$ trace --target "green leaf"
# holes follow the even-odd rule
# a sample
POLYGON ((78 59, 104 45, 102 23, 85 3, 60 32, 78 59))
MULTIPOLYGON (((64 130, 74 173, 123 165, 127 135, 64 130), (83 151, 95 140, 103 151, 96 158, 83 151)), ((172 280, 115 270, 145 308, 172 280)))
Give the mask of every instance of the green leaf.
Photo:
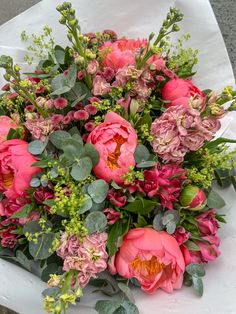
POLYGON ((93 204, 93 203, 89 195, 85 194, 84 195, 85 199, 84 203, 80 208, 79 212, 81 213, 79 214, 82 214, 91 209, 91 208, 93 204))
POLYGON ((39 140, 36 140, 34 141, 30 143, 29 143, 28 147, 28 151, 32 154, 34 155, 38 155, 42 154, 47 145, 47 141, 43 142, 39 140))
POLYGON ((73 63, 69 68, 68 70, 68 74, 65 78, 65 83, 69 88, 70 86, 70 89, 74 87, 76 81, 77 75, 77 68, 76 64, 73 63))
POLYGON ((70 87, 65 85, 65 86, 62 87, 58 89, 51 93, 51 96, 59 96, 66 93, 72 89, 70 87))
POLYGON ((211 208, 218 209, 219 209, 225 206, 225 202, 224 199, 215 191, 213 190, 212 189, 208 195, 207 200, 207 206, 211 208))
POLYGON ((156 201, 143 199, 137 198, 134 202, 130 203, 124 207, 124 210, 127 211, 138 214, 143 215, 147 215, 152 211, 153 211, 156 206, 157 206, 157 202, 156 201))
POLYGON ((231 182, 236 192, 236 177, 234 176, 229 177, 231 178, 231 182))
POLYGON ((222 215, 216 214, 215 216, 218 221, 222 223, 227 223, 227 222, 223 217, 222 215))
POLYGON ((107 272, 105 270, 104 272, 97 274, 97 278, 93 279, 90 280, 89 284, 96 287, 99 287, 98 291, 100 291, 106 295, 111 296, 115 295, 120 292, 117 281, 107 272))
POLYGON ((48 234, 43 234, 38 237, 36 243, 32 242, 29 243, 29 251, 32 256, 35 260, 43 260, 47 258, 54 253, 49 250, 52 249, 52 244, 55 238, 55 234, 53 233, 46 233, 48 234))
POLYGON ((156 165, 156 161, 153 161, 149 160, 147 161, 143 161, 137 164, 136 167, 139 168, 148 168, 152 167, 156 165))
POLYGON ((93 166, 92 163, 91 159, 89 157, 85 157, 81 159, 76 163, 72 166, 72 169, 70 173, 73 178, 78 181, 82 181, 86 179, 90 174, 93 166))
POLYGON ((43 270, 41 274, 41 280, 45 282, 47 282, 50 278, 50 274, 57 274, 58 272, 58 268, 59 268, 57 264, 56 263, 52 263, 48 265, 43 269, 43 270))
POLYGON ((56 45, 54 49, 55 57, 58 63, 60 64, 64 64, 65 55, 65 51, 64 50, 61 46, 57 45, 56 45))
POLYGON ((51 162, 52 161, 51 157, 50 159, 42 160, 36 162, 31 165, 32 166, 38 167, 41 168, 47 168, 48 166, 48 162, 51 162))
POLYGON ((174 215, 170 213, 166 212, 168 213, 164 216, 163 215, 162 221, 164 225, 166 225, 174 219, 174 215))
POLYGON ((40 186, 41 184, 41 182, 39 178, 35 177, 33 177, 30 182, 30 186, 35 188, 40 186))
POLYGON ((129 301, 125 300, 124 300, 121 305, 125 310, 127 314, 139 314, 139 311, 136 305, 129 301))
POLYGON ((11 218, 24 218, 28 217, 29 213, 33 210, 33 208, 32 204, 27 204, 23 206, 20 211, 17 212, 12 215, 11 218))
POLYGON ((160 231, 164 229, 163 220, 162 222, 163 215, 161 213, 157 214, 154 218, 153 222, 153 226, 155 230, 160 231))
POLYGON ((120 307, 121 303, 120 301, 101 300, 97 301, 97 302, 95 306, 96 311, 100 314, 112 314, 120 307))
POLYGON ((115 254, 122 242, 123 238, 128 231, 129 229, 130 219, 125 219, 127 220, 120 220, 118 221, 110 227, 108 234, 107 248, 108 248, 109 257, 111 257, 115 254))
POLYGON ((166 230, 168 234, 173 234, 175 231, 176 227, 176 223, 172 220, 173 221, 168 222, 166 226, 166 230))
POLYGON ((22 251, 18 250, 17 252, 16 250, 16 261, 20 264, 26 269, 29 271, 32 271, 31 266, 31 262, 22 251))
POLYGON ((192 251, 200 251, 200 247, 193 241, 189 240, 183 244, 186 245, 189 250, 192 251))
POLYGON ((70 160, 75 161, 75 160, 80 158, 82 154, 83 150, 83 146, 80 143, 73 139, 67 139, 69 140, 65 140, 63 149, 65 156, 70 158, 70 160))
POLYGON ((83 151, 82 156, 86 156, 90 157, 91 161, 92 159, 93 167, 94 167, 98 164, 100 157, 100 156, 94 145, 90 143, 86 143, 84 146, 84 150, 83 151))
POLYGON ((192 279, 193 285, 195 289, 199 296, 202 296, 203 294, 203 282, 201 278, 193 276, 192 279))
POLYGON ((150 155, 150 154, 147 148, 146 147, 146 146, 139 144, 136 148, 135 152, 134 154, 136 163, 140 163, 144 161, 147 161, 149 159, 150 155))
POLYGON ((120 289, 124 294, 130 302, 134 303, 135 302, 134 297, 130 288, 125 284, 121 282, 117 284, 119 285, 118 286, 120 289))
POLYGON ((217 147, 219 145, 223 143, 236 143, 236 140, 224 138, 220 137, 221 138, 217 138, 216 140, 209 142, 204 145, 204 148, 213 149, 217 147))
POLYGON ((73 95, 70 91, 73 100, 74 100, 73 104, 70 106, 74 107, 77 103, 82 101, 83 100, 88 98, 91 97, 91 92, 90 90, 85 83, 81 82, 76 82, 74 87, 73 90, 73 95), (76 93, 76 98, 75 96, 76 93))
POLYGON ((191 275, 191 276, 200 277, 204 277, 205 275, 205 270, 203 266, 204 265, 198 264, 189 264, 186 268, 187 273, 191 275))
POLYGON ((13 129, 11 128, 8 133, 7 136, 7 140, 14 139, 20 139, 21 137, 21 135, 17 129, 13 129))
POLYGON ((95 212, 91 212, 85 219, 84 225, 88 230, 89 234, 91 234, 95 232, 100 232, 104 231, 107 225, 107 219, 105 215, 101 212, 97 211, 93 211, 95 212))
POLYGON ((70 139, 71 137, 71 136, 68 132, 60 130, 58 131, 54 131, 56 132, 51 133, 49 138, 52 143, 56 148, 61 149, 64 147, 64 143, 66 139, 70 139))
POLYGON ((87 189, 88 193, 91 197, 95 203, 101 203, 105 200, 109 189, 109 185, 102 179, 100 179, 95 181, 94 181, 90 184, 89 185, 87 189))
POLYGON ((31 221, 27 223, 26 223, 23 228, 23 232, 24 234, 29 233, 35 234, 36 233, 41 232, 42 229, 41 226, 40 226, 38 221, 31 221))

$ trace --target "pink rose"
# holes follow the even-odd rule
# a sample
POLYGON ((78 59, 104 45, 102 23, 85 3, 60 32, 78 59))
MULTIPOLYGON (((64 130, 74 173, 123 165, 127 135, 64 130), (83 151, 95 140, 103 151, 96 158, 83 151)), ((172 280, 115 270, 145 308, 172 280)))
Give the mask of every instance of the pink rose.
POLYGON ((213 261, 221 254, 219 250, 220 240, 215 234, 215 236, 211 235, 213 236, 206 236, 202 237, 203 242, 198 240, 194 242, 199 246, 200 251, 191 251, 184 245, 181 246, 181 250, 183 254, 186 266, 189 264, 194 263, 202 264, 204 263, 208 263, 209 261, 213 261))
POLYGON ((16 139, 12 139, 14 140, 9 140, 0 144, 0 191, 4 193, 6 197, 12 199, 20 197, 26 194, 26 190, 31 187, 29 184, 32 178, 40 169, 36 167, 30 166, 37 161, 35 157, 28 152, 28 143, 22 140, 16 139))
POLYGON ((154 69, 158 71, 162 71, 165 67, 165 60, 161 58, 157 55, 153 55, 152 57, 148 59, 147 64, 151 65, 152 66, 152 70, 154 69))
POLYGON ((178 244, 174 237, 165 232, 159 232, 149 228, 139 228, 130 230, 125 237, 121 246, 117 254, 113 257, 112 264, 109 269, 112 274, 118 273, 121 276, 125 278, 136 278, 141 285, 142 290, 143 290, 150 294, 160 288, 167 292, 171 292, 175 289, 179 289, 182 287, 183 275, 185 268, 184 259, 178 244))
POLYGON ((216 219, 216 213, 214 209, 210 209, 198 216, 196 218, 198 224, 198 228, 202 236, 206 236, 211 235, 215 236, 219 227, 218 221, 216 219))
POLYGON ((176 229, 173 235, 178 243, 180 245, 181 245, 187 241, 188 241, 188 240, 190 236, 190 232, 187 232, 184 227, 181 226, 177 228, 176 229))
POLYGON ((171 102, 165 105, 168 107, 177 105, 181 105, 188 106, 189 101, 190 97, 199 99, 201 100, 201 104, 203 104, 205 100, 205 95, 191 82, 187 80, 176 78, 175 78, 166 83, 162 90, 162 99, 167 101, 171 102))
POLYGON ((0 231, 1 243, 2 247, 13 248, 14 248, 17 242, 16 236, 11 232, 15 229, 17 228, 15 227, 11 226, 13 227, 8 227, 8 228, 2 231, 0 231))
POLYGON ((143 40, 137 39, 138 40, 130 39, 131 40, 125 39, 121 39, 114 42, 114 43, 107 41, 101 48, 101 56, 103 60, 103 64, 105 67, 109 67, 115 70, 116 71, 119 69, 129 65, 134 65, 136 62, 135 57, 135 53, 139 51, 142 47, 146 48, 147 46, 147 40, 143 40))
POLYGON ((135 166, 134 152, 136 148, 137 144, 137 135, 135 131, 131 126, 130 123, 114 112, 110 112, 105 116, 105 120, 91 132, 87 140, 88 143, 92 143, 96 148, 98 150, 100 157, 99 163, 93 169, 95 174, 97 178, 103 179, 107 182, 110 182, 110 180, 114 180, 118 184, 122 184, 124 181, 123 175, 129 171, 130 167, 135 166))
POLYGON ((182 181, 186 179, 185 171, 177 165, 172 164, 168 164, 163 166, 156 169, 148 170, 144 170, 143 174, 144 176, 144 181, 138 181, 137 187, 140 192, 143 193, 149 197, 155 197, 159 196, 161 201, 162 206, 169 209, 173 209, 173 203, 177 201, 179 196, 182 184, 182 181))
POLYGON ((124 195, 123 190, 116 190, 112 188, 113 189, 110 189, 107 196, 107 200, 111 202, 110 203, 117 207, 123 207, 126 203, 127 197, 124 195))
POLYGON ((115 222, 119 220, 121 213, 114 210, 115 209, 109 208, 105 208, 107 209, 103 209, 105 210, 103 211, 107 218, 108 224, 111 225, 115 223, 115 222))
POLYGON ((16 129, 18 126, 10 117, 6 116, 0 116, 0 144, 4 141, 5 141, 10 130, 11 129, 16 129))

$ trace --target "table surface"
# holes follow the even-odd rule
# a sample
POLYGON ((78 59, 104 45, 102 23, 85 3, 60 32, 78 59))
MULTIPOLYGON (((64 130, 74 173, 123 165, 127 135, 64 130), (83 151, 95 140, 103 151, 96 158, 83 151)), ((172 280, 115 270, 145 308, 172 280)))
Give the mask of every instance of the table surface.
MULTIPOLYGON (((236 77, 236 39, 235 35, 236 31, 236 0, 210 0, 222 33, 229 55, 233 68, 236 77)), ((39 0, 0 0, 0 25, 4 23, 19 14, 33 5, 39 2, 39 0)), ((0 305, 0 313, 3 314, 17 314, 17 313, 6 308, 0 305)))

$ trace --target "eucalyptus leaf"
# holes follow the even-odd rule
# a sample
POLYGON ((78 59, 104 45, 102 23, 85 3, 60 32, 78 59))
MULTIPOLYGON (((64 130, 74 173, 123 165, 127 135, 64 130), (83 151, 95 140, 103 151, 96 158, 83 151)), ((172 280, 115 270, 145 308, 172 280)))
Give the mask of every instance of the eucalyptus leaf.
POLYGON ((64 64, 65 55, 65 51, 64 50, 61 46, 57 45, 56 45, 54 49, 55 57, 58 63, 60 64, 64 64))
POLYGON ((176 227, 176 223, 172 220, 173 221, 169 221, 166 226, 166 230, 168 234, 173 234, 175 231, 176 227))
POLYGON ((124 210, 127 211, 138 214, 146 216, 147 215, 152 211, 153 211, 156 206, 157 206, 157 202, 153 200, 149 200, 143 199, 138 198, 124 207, 124 210))
POLYGON ((104 231, 107 225, 107 219, 105 215, 102 212, 96 211, 92 212, 85 218, 84 226, 88 229, 89 234, 91 234, 95 232, 100 232, 104 231))
POLYGON ((85 157, 81 159, 73 165, 70 173, 73 178, 78 181, 82 181, 86 179, 90 174, 93 166, 92 163, 91 159, 89 157, 85 157))
POLYGON ((117 284, 119 285, 118 286, 120 289, 124 294, 129 301, 133 303, 135 302, 134 297, 130 288, 125 284, 121 282, 117 284))
POLYGON ((94 167, 98 164, 100 157, 100 156, 94 145, 90 143, 86 143, 84 146, 84 150, 83 151, 82 156, 86 156, 90 157, 91 161, 92 159, 93 167, 94 167))
POLYGON ((46 282, 50 279, 50 275, 53 274, 57 274, 58 272, 58 265, 56 263, 52 263, 48 265, 43 269, 43 270, 41 274, 41 280, 45 282, 46 282))
POLYGON ((139 314, 139 311, 136 305, 129 301, 125 300, 124 300, 121 305, 126 311, 127 314, 139 314))
POLYGON ((150 155, 149 151, 148 150, 145 145, 139 144, 136 148, 134 155, 136 163, 140 163, 144 161, 147 161, 149 159, 150 155))
POLYGON ((31 262, 22 251, 18 250, 16 252, 16 261, 20 264, 26 269, 29 271, 32 271, 31 266, 31 262))
POLYGON ((120 307, 121 303, 120 301, 101 300, 97 301, 97 302, 95 306, 96 311, 100 314, 112 314, 120 307))
POLYGON ((65 85, 65 86, 62 87, 56 90, 51 93, 51 96, 59 96, 68 92, 71 90, 71 87, 65 85))
POLYGON ((94 181, 89 185, 87 190, 89 195, 90 195, 94 202, 100 204, 98 203, 102 203, 105 200, 109 189, 109 185, 102 179, 101 179, 94 181))
POLYGON ((91 208, 93 204, 92 200, 89 195, 86 194, 84 195, 85 199, 83 204, 80 208, 80 214, 82 214, 91 209, 91 208))
POLYGON ((55 234, 53 233, 46 233, 48 234, 43 234, 39 236, 38 236, 36 244, 35 242, 29 242, 29 251, 32 256, 35 260, 43 260, 47 258, 54 253, 50 251, 52 249, 52 245, 55 238, 55 234))
POLYGON ((41 184, 41 182, 39 178, 35 177, 33 177, 30 182, 30 186, 35 188, 40 186, 41 184))
POLYGON ((34 141, 30 143, 29 143, 28 147, 28 151, 32 154, 34 155, 38 155, 42 154, 47 145, 47 141, 44 142, 39 140, 36 140, 34 141))
POLYGON ((153 224, 153 226, 155 230, 160 231, 164 229, 164 225, 162 221, 162 219, 163 215, 160 213, 158 214, 154 217, 153 224))
POLYGON ((209 194, 208 193, 207 202, 208 207, 216 209, 219 209, 225 206, 225 202, 224 200, 216 191, 212 190, 211 190, 209 194))
POLYGON ((200 297, 201 295, 202 297, 204 289, 203 288, 203 282, 201 278, 193 276, 192 278, 193 286, 200 297))
POLYGON ((64 142, 66 139, 70 139, 71 137, 71 136, 68 132, 60 130, 59 130, 57 131, 56 131, 50 134, 50 140, 55 147, 59 149, 62 149, 64 146, 64 142))
POLYGON ((204 265, 198 264, 189 264, 186 268, 187 273, 191 275, 192 276, 201 277, 205 276, 205 270, 203 266, 204 265))
POLYGON ((148 168, 152 167, 156 165, 156 161, 153 161, 149 160, 147 161, 143 161, 137 164, 136 167, 139 168, 148 168))

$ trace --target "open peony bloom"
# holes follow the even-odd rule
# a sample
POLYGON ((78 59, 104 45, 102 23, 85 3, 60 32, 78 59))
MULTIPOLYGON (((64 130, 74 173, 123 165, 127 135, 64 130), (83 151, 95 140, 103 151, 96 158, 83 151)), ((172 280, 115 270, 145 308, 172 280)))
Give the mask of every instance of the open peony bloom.
POLYGON ((8 134, 11 128, 12 129, 16 129, 18 126, 10 117, 6 116, 0 116, 0 143, 1 143, 6 140, 8 134))
POLYGON ((40 168, 30 166, 37 161, 35 157, 28 152, 28 143, 22 140, 14 139, 3 142, 0 146, 0 191, 4 193, 6 197, 11 199, 20 197, 25 195, 26 191, 30 186, 29 184, 34 174, 40 171, 40 168))
POLYGON ((144 49, 147 45, 147 40, 142 40, 138 39, 136 40, 132 39, 128 40, 123 38, 118 40, 113 43, 108 41, 101 47, 101 54, 103 61, 103 66, 111 68, 116 71, 121 68, 128 65, 133 65, 136 63, 135 58, 135 53, 140 50, 140 48, 144 47, 144 49))
POLYGON ((176 239, 164 231, 160 232, 154 230, 150 228, 139 228, 130 230, 124 239, 118 253, 113 257, 112 264, 109 269, 112 274, 118 273, 121 276, 125 278, 136 278, 141 285, 142 290, 143 290, 150 294, 154 292, 159 288, 169 293, 173 291, 173 289, 179 289, 182 287, 183 275, 185 268, 184 259, 176 239))
POLYGON ((122 184, 124 181, 123 175, 129 171, 130 167, 135 166, 134 152, 136 148, 137 144, 137 135, 135 131, 131 126, 130 123, 114 112, 110 112, 105 116, 105 120, 91 132, 87 140, 88 143, 91 143, 95 146, 99 153, 100 157, 99 163, 93 169, 95 174, 98 179, 103 179, 107 182, 110 182, 110 180, 114 180, 118 184, 122 184))
POLYGON ((168 104, 167 102, 166 107, 183 105, 186 107, 190 106, 189 105, 190 98, 193 99, 197 99, 199 100, 199 104, 195 104, 201 109, 204 107, 205 97, 204 93, 203 93, 191 82, 190 81, 178 78, 175 78, 166 83, 162 90, 162 96, 163 100, 171 101, 168 104))

